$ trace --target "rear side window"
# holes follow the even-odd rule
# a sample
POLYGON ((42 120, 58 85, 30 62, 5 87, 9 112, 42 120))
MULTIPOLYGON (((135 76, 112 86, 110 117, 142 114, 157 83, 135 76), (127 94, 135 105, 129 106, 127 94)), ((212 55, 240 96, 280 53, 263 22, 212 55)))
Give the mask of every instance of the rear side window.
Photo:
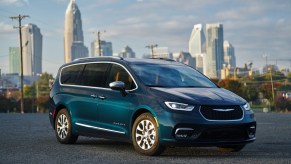
POLYGON ((89 63, 91 64, 86 64, 86 65, 83 72, 82 77, 78 80, 82 81, 82 85, 86 86, 99 87, 104 87, 106 82, 106 73, 109 66, 109 64, 105 63, 89 63))
POLYGON ((67 67, 63 68, 61 72, 61 76, 60 80, 61 84, 74 85, 78 85, 80 83, 79 79, 83 70, 84 66, 85 65, 74 65, 67 67))

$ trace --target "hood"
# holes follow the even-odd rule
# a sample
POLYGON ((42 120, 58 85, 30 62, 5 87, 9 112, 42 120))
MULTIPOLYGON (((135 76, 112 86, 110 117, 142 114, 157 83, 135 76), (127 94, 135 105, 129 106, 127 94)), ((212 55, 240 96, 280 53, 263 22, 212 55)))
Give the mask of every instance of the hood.
POLYGON ((242 98, 231 92, 222 88, 168 88, 152 87, 151 90, 156 96, 161 97, 166 101, 171 101, 183 103, 183 102, 192 104, 207 105, 241 105, 247 102, 242 98))

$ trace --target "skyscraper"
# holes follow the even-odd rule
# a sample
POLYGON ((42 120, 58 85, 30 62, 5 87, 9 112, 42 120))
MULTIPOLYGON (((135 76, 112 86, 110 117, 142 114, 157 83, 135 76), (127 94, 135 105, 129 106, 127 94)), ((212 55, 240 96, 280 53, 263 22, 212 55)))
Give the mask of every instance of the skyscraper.
POLYGON ((223 55, 223 25, 221 24, 206 24, 206 53, 207 51, 206 58, 207 63, 206 72, 206 76, 208 76, 210 78, 220 78, 220 72, 223 66, 224 60, 223 55))
POLYGON ((196 24, 192 30, 192 32, 189 41, 189 51, 192 57, 195 58, 196 58, 196 68, 201 72, 203 72, 203 60, 201 59, 198 60, 198 58, 200 58, 204 56, 200 54, 204 54, 206 50, 205 49, 205 36, 203 31, 202 24, 196 24))
POLYGON ((91 45, 91 55, 92 57, 105 56, 111 56, 113 55, 112 44, 111 42, 101 41, 100 40, 101 44, 100 42, 101 48, 101 54, 99 54, 99 44, 98 40, 96 40, 92 42, 91 45))
POLYGON ((231 67, 236 67, 236 63, 235 50, 233 46, 229 41, 225 40, 223 44, 224 52, 224 62, 225 64, 230 66, 231 67))
POLYGON ((84 40, 83 36, 82 25, 81 14, 75 1, 76 0, 71 0, 67 8, 65 16, 65 20, 64 39, 64 43, 65 63, 66 63, 70 62, 77 58, 86 57, 88 57, 88 49, 84 44, 84 40))
POLYGON ((20 74, 20 52, 19 47, 9 47, 9 72, 12 74, 16 73, 20 74))
POLYGON ((39 28, 36 25, 32 24, 27 24, 22 27, 22 31, 23 51, 23 75, 28 76, 32 76, 43 73, 42 72, 42 40, 43 38, 39 28))

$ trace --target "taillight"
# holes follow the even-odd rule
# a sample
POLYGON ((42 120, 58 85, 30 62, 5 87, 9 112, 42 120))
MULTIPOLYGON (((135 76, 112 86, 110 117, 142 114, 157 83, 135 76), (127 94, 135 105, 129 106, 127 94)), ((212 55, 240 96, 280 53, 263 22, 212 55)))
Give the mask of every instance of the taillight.
POLYGON ((50 91, 52 90, 53 86, 54 85, 50 85, 49 87, 50 91))
POLYGON ((53 79, 49 79, 49 87, 50 91, 51 91, 53 87, 54 81, 53 79))

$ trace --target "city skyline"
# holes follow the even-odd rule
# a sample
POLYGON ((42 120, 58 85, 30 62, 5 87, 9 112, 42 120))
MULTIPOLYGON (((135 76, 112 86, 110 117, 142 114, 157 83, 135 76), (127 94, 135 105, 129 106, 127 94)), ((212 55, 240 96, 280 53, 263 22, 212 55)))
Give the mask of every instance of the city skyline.
MULTIPOLYGON (((204 24, 213 23, 218 23, 223 24, 224 30, 224 38, 229 41, 236 47, 237 66, 242 66, 251 60, 256 68, 263 67, 266 63, 266 59, 262 56, 267 55, 267 64, 275 64, 275 59, 277 59, 279 67, 290 67, 289 59, 291 52, 289 44, 291 41, 291 25, 290 14, 291 2, 283 0, 279 4, 275 0, 247 2, 224 0, 218 2, 208 1, 184 1, 184 3, 175 0, 170 2, 162 0, 155 0, 121 1, 115 0, 94 2, 87 0, 77 1, 77 4, 82 12, 84 37, 84 42, 88 47, 95 37, 92 33, 101 30, 106 30, 106 33, 102 34, 101 39, 112 42, 113 48, 113 52, 119 52, 124 46, 129 45, 136 53, 136 57, 141 57, 145 54, 150 54, 149 50, 144 47, 149 44, 157 44, 162 47, 169 47, 169 51, 173 52, 188 51, 188 46, 189 36, 194 25, 198 23, 204 24)), ((57 0, 43 1, 21 0, 9 1, 5 0, 0 2, 0 65, 3 73, 8 73, 9 53, 9 47, 18 47, 18 32, 12 27, 18 22, 9 20, 9 16, 21 14, 26 14, 31 17, 24 20, 23 24, 32 23, 38 25, 44 35, 43 54, 43 71, 56 74, 58 67, 63 64, 64 52, 63 33, 64 35, 64 16, 69 0, 57 0)))

